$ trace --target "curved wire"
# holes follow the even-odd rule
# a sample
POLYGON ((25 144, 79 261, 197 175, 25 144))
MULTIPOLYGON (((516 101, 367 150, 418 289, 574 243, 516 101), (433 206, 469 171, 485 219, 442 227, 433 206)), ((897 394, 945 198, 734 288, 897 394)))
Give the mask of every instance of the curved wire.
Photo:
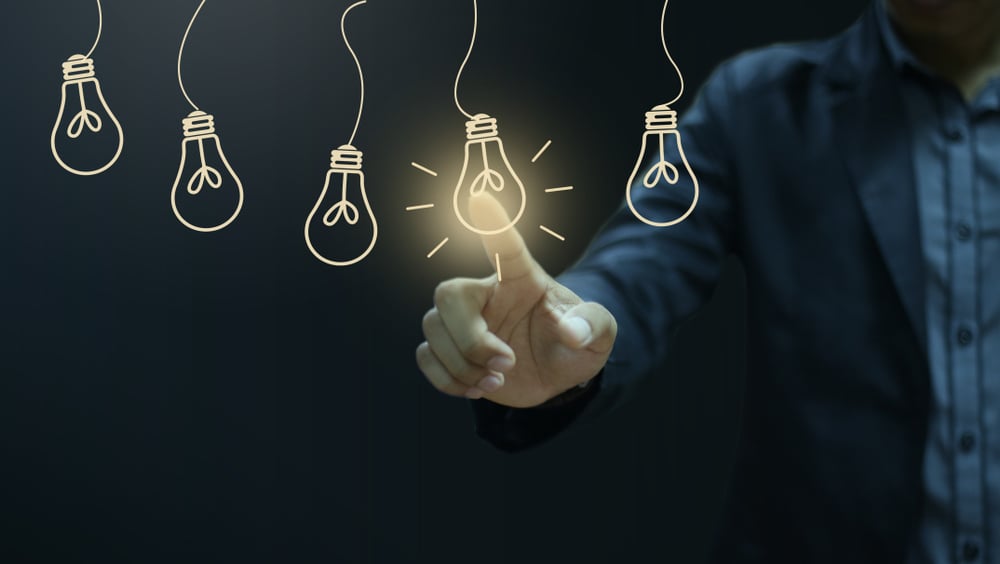
POLYGON ((184 85, 181 71, 182 59, 187 39, 192 28, 202 8, 207 0, 203 0, 195 12, 188 26, 183 38, 178 56, 177 71, 178 80, 182 94, 195 111, 200 111, 200 108, 192 101, 187 92, 184 85))
POLYGON ((356 53, 352 47, 347 36, 345 22, 350 11, 359 6, 367 3, 367 0, 362 0, 348 7, 343 14, 341 22, 341 30, 344 41, 356 64, 359 74, 361 89, 361 93, 357 119, 348 145, 353 145, 356 136, 359 128, 363 112, 365 97, 365 82, 362 67, 356 53))
POLYGON ((474 10, 474 21, 472 37, 468 51, 460 67, 455 80, 454 96, 456 108, 470 120, 474 117, 464 109, 459 101, 458 90, 460 81, 465 68, 471 56, 476 40, 478 28, 478 4, 477 0, 473 0, 474 10))
POLYGON ((103 28, 103 13, 100 0, 97 0, 97 4, 99 17, 99 26, 97 36, 94 43, 92 47, 85 57, 89 59, 95 51, 100 41, 103 28))
POLYGON ((683 96, 685 87, 684 78, 677 64, 671 55, 667 46, 665 29, 666 15, 669 0, 665 0, 661 18, 661 39, 663 47, 668 59, 674 68, 680 80, 680 88, 676 97, 665 105, 669 106, 675 104, 683 96))

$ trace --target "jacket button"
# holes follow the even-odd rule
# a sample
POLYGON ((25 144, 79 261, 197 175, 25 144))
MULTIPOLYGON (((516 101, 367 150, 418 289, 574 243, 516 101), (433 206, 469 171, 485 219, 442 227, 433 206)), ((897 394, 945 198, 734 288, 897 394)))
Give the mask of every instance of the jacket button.
POLYGON ((956 236, 959 241, 968 241, 972 236, 972 228, 969 224, 962 222, 957 225, 955 231, 956 236))
POLYGON ((957 333, 957 341, 959 345, 964 346, 962 347, 971 345, 974 339, 974 335, 971 329, 967 327, 960 327, 957 333))

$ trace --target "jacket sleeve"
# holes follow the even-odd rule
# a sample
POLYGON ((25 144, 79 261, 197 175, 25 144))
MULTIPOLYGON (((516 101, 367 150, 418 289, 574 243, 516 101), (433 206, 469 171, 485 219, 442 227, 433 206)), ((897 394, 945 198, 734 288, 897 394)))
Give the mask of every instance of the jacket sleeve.
MULTIPOLYGON (((721 66, 706 83, 679 125, 684 152, 700 185, 699 205, 685 222, 672 227, 656 228, 639 221, 625 203, 614 213, 577 264, 558 279, 585 300, 600 303, 614 315, 620 328, 609 362, 587 391, 564 404, 517 410, 483 400, 472 402, 478 435, 501 450, 516 451, 544 442, 575 422, 590 420, 620 405, 629 396, 635 384, 661 364, 667 352, 669 336, 678 323, 694 313, 710 297, 720 275, 724 258, 732 249, 735 217, 735 178, 732 147, 727 138, 726 128, 736 126, 732 116, 737 108, 728 84, 726 65, 721 66)), ((691 205, 691 193, 662 183, 649 190, 638 186, 632 192, 636 207, 651 218, 679 218, 691 205)))

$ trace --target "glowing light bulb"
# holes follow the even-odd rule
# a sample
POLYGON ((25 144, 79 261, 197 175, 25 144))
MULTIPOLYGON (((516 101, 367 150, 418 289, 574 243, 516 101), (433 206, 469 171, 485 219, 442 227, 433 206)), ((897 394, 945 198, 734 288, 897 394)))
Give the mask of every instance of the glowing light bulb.
POLYGON ((172 208, 178 220, 187 227, 198 232, 212 232, 220 230, 231 224, 241 212, 244 200, 244 192, 242 184, 222 150, 221 143, 215 129, 214 116, 201 111, 193 111, 183 122, 184 138, 182 142, 181 162, 171 195, 172 208), (196 153, 198 158, 189 158, 190 153, 196 153))
POLYGON ((354 265, 365 259, 374 249, 378 236, 378 224, 369 201, 365 185, 365 177, 362 169, 363 153, 350 145, 344 145, 332 152, 330 169, 327 173, 326 181, 320 196, 307 219, 305 227, 305 238, 309 249, 316 258, 328 265, 341 267, 354 265), (340 250, 353 247, 364 249, 351 258, 331 258, 332 249, 340 250), (358 204, 362 204, 366 215, 361 214, 358 204), (334 198, 328 201, 328 195, 334 198), (367 230, 365 224, 371 225, 367 230))
POLYGON ((526 192, 523 184, 511 165, 505 151, 503 143, 498 134, 497 121, 486 114, 476 114, 467 124, 467 142, 465 146, 465 156, 462 171, 453 198, 454 211, 460 221, 467 229, 482 235, 491 235, 501 233, 513 227, 523 216, 526 206, 526 192), (468 199, 479 196, 488 192, 508 210, 508 215, 513 218, 504 225, 475 225, 465 217, 468 209, 468 199), (516 208, 516 213, 509 213, 516 208))
POLYGON ((683 150, 681 135, 677 128, 677 113, 665 104, 656 107, 646 114, 646 131, 643 136, 641 153, 629 179, 627 189, 627 204, 637 218, 649 225, 656 227, 669 227, 680 223, 687 219, 697 206, 699 195, 699 184, 683 150), (637 190, 672 189, 681 183, 681 179, 690 179, 693 189, 693 195, 690 205, 684 213, 677 217, 665 218, 649 218, 649 211, 640 210, 633 193, 637 190), (651 148, 654 155, 650 159, 651 148))
POLYGON ((63 65, 63 75, 62 96, 58 116, 51 135, 51 150, 58 164, 71 173, 82 176, 97 175, 107 170, 116 163, 123 150, 124 138, 122 126, 108 105, 95 72, 93 59, 83 55, 73 55, 63 65), (104 164, 95 168, 81 164, 68 165, 67 160, 96 160, 95 155, 79 148, 73 142, 85 137, 114 137, 108 145, 115 147, 111 156, 103 155, 100 159, 104 164), (97 102, 88 105, 88 98, 97 102))

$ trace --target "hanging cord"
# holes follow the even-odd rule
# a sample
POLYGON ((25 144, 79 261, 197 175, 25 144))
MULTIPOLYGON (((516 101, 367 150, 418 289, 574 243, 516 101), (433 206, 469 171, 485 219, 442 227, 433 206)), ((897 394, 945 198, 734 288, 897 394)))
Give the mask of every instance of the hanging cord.
POLYGON ((187 92, 184 85, 181 71, 182 59, 187 39, 190 32, 202 8, 205 4, 206 0, 203 0, 195 12, 188 26, 183 38, 178 56, 177 71, 178 81, 182 92, 185 98, 195 111, 200 111, 200 108, 192 101, 187 92))
POLYGON ((85 57, 87 59, 91 58, 92 55, 95 51, 100 41, 103 28, 103 13, 100 0, 97 0, 97 5, 99 17, 99 26, 97 36, 94 43, 92 47, 85 57))
POLYGON ((348 145, 353 145, 359 128, 363 112, 365 97, 365 82, 362 67, 356 53, 352 47, 347 36, 345 23, 348 15, 354 8, 367 3, 367 0, 362 0, 352 5, 346 9, 342 17, 341 24, 341 30, 344 41, 356 64, 358 70, 361 90, 359 108, 356 123, 348 145))
POLYGON ((671 106, 676 103, 683 95, 685 87, 684 78, 677 64, 671 55, 667 46, 665 29, 666 15, 669 0, 665 0, 661 18, 661 38, 664 50, 668 59, 674 68, 680 80, 680 88, 676 97, 665 105, 671 106))
POLYGON ((456 77, 454 92, 455 104, 459 111, 471 120, 474 117, 464 109, 459 100, 458 91, 461 78, 465 68, 471 56, 476 40, 478 28, 478 4, 477 0, 473 0, 474 10, 474 21, 472 37, 468 51, 461 65, 456 77))

